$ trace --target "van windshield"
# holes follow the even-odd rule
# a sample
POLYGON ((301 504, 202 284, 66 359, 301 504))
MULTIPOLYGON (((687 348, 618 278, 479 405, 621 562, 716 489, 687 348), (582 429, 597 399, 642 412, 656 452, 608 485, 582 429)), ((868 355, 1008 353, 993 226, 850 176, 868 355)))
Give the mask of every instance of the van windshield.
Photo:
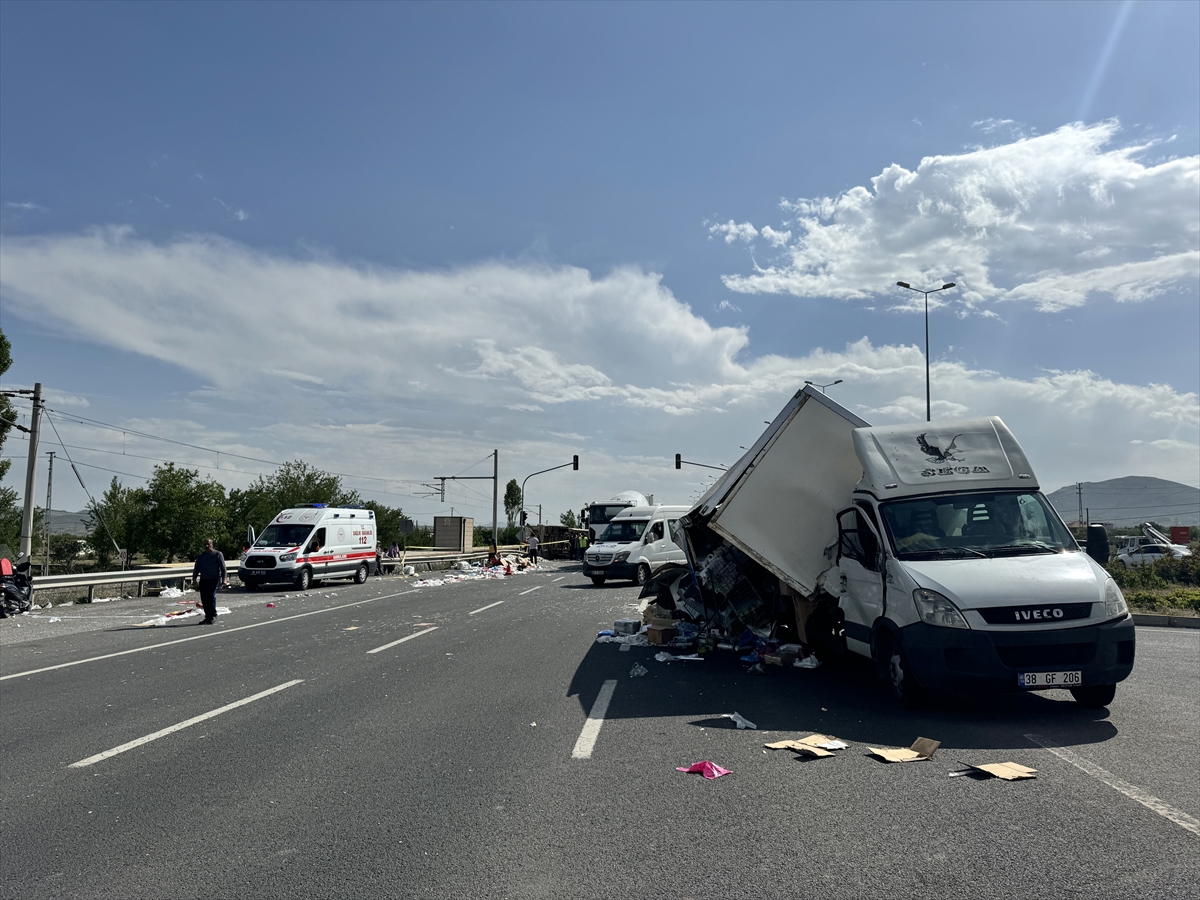
POLYGON ((980 492, 892 501, 881 504, 881 512, 891 546, 898 559, 907 560, 1025 555, 1078 550, 1078 546, 1046 499, 1039 493, 999 492, 980 492))
POLYGON ((621 504, 617 505, 595 505, 589 508, 589 524, 593 526, 607 524, 617 515, 624 510, 629 508, 628 504, 621 504))
POLYGON ((599 539, 602 542, 616 542, 620 543, 636 541, 640 538, 648 524, 648 520, 638 520, 627 519, 623 520, 616 520, 609 524, 599 539))
POLYGON ((254 547, 288 547, 302 545, 312 529, 313 525, 274 523, 266 527, 255 542, 254 547))

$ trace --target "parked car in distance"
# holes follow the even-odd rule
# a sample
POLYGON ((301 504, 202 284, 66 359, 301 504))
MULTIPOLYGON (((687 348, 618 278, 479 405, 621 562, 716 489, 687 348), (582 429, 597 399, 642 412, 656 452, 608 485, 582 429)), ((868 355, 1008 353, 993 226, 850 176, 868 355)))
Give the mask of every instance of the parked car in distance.
POLYGON ((1122 550, 1116 558, 1127 569, 1136 566, 1151 564, 1165 558, 1171 558, 1178 559, 1192 555, 1190 550, 1174 545, 1152 544, 1143 544, 1135 547, 1122 550))

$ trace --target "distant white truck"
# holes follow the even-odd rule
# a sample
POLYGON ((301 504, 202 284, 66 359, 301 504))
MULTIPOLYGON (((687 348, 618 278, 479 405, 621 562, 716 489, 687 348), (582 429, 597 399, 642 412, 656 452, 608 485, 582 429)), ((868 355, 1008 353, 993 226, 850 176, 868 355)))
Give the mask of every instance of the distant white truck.
POLYGON ((273 583, 291 584, 298 590, 307 590, 314 582, 329 578, 351 578, 360 585, 366 581, 376 554, 376 524, 373 510, 360 508, 336 508, 321 504, 310 504, 281 511, 262 532, 239 562, 238 576, 248 591, 253 591, 262 585, 273 583))
POLYGON ((776 578, 774 597, 797 596, 825 614, 813 616, 849 651, 873 659, 903 705, 917 702, 925 688, 1013 691, 1067 688, 1083 706, 1106 706, 1135 663, 1134 626, 1121 591, 1105 570, 1082 551, 1039 487, 1033 468, 1011 431, 998 417, 874 427, 810 387, 799 391, 744 456, 714 484, 682 521, 690 562, 711 601, 718 585, 746 605, 751 593, 776 578), (743 570, 756 566, 754 584, 747 586, 743 570))
POLYGON ((624 510, 633 507, 643 507, 652 505, 653 500, 636 491, 624 491, 607 500, 589 503, 581 511, 581 527, 588 529, 589 544, 594 544, 615 516, 624 510))

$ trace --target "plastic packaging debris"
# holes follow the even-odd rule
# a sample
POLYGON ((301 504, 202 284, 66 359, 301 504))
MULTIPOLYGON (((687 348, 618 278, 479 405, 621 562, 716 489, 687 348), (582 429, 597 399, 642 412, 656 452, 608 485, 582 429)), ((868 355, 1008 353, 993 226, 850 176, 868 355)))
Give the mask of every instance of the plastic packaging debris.
POLYGON ((1009 781, 1035 778, 1037 770, 1011 762, 993 764, 975 765, 964 763, 966 769, 949 773, 950 777, 966 775, 977 775, 981 773, 987 777, 996 777, 1009 781))
POLYGON ((758 726, 735 711, 731 714, 723 714, 722 718, 729 718, 734 722, 738 730, 751 729, 756 730, 758 726))
POLYGON ((596 642, 601 643, 617 643, 630 646, 649 646, 649 642, 644 634, 618 635, 606 634, 602 632, 597 637, 596 642))
POLYGON ((785 740, 764 744, 767 749, 790 749, 819 758, 834 756, 833 751, 847 748, 848 744, 835 738, 820 734, 811 734, 798 740, 785 740))
POLYGON ((870 747, 869 752, 881 758, 886 762, 900 762, 921 761, 930 759, 940 745, 940 741, 919 737, 910 748, 904 749, 878 748, 870 747))
POLYGON ((467 572, 471 571, 472 567, 470 562, 466 560, 460 560, 455 563, 455 568, 460 571, 467 572))
POLYGON ((660 662, 681 661, 703 661, 703 657, 697 654, 679 656, 663 651, 661 651, 655 655, 655 659, 660 662))
POLYGON ((677 771, 693 774, 701 774, 706 780, 712 780, 731 773, 731 771, 709 761, 706 760, 697 762, 688 767, 676 767, 677 771))
POLYGON ((642 624, 640 620, 633 618, 622 618, 615 622, 613 628, 613 633, 624 635, 634 634, 640 631, 642 624))
POLYGON ((821 666, 821 662, 814 654, 803 658, 797 659, 793 662, 793 667, 804 669, 815 669, 821 666))
POLYGON ((61 618, 56 616, 52 616, 49 620, 50 623, 60 622, 61 618))
POLYGON ((159 596, 168 599, 173 599, 181 597, 188 593, 194 593, 191 591, 185 591, 172 587, 168 587, 163 589, 159 596))
POLYGON ((635 663, 630 672, 630 677, 640 677, 645 675, 648 673, 648 669, 639 663, 635 663))
POLYGON ((267 608, 273 608, 277 605, 273 602, 268 602, 266 605, 267 608))
POLYGON ((415 575, 415 567, 410 565, 405 565, 402 569, 403 575, 408 576, 415 575))

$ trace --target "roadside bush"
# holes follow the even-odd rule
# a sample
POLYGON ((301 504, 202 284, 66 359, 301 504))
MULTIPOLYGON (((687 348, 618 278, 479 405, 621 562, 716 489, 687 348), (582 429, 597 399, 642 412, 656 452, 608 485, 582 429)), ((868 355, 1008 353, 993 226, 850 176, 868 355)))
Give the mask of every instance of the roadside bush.
POLYGON ((1172 609, 1194 610, 1200 613, 1200 590, 1189 589, 1185 588, 1169 592, 1154 593, 1144 590, 1136 590, 1126 594, 1127 603, 1133 608, 1146 610, 1161 611, 1172 609))
POLYGON ((1114 560, 1107 565, 1106 569, 1126 594, 1131 590, 1160 590, 1175 586, 1200 587, 1200 556, 1193 556, 1180 559, 1162 559, 1151 565, 1134 567, 1127 570, 1121 563, 1114 560))

